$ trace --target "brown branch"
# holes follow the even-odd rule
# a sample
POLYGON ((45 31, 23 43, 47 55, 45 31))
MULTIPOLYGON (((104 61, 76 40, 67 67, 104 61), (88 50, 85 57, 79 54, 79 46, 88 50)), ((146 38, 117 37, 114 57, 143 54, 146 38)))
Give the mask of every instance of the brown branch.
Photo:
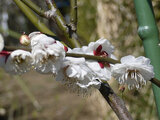
POLYGON ((152 78, 150 81, 156 85, 160 88, 160 80, 156 79, 157 78, 152 78))
POLYGON ((126 107, 124 102, 120 97, 115 94, 113 90, 109 85, 108 83, 102 83, 100 88, 99 90, 100 92, 106 100, 112 109, 116 114, 119 119, 120 120, 133 120, 132 116, 131 116, 126 107))

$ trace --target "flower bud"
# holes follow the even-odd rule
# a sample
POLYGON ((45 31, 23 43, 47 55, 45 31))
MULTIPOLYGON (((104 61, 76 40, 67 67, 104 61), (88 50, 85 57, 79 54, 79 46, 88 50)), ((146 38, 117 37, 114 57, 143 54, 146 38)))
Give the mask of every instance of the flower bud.
POLYGON ((26 35, 21 35, 20 39, 20 43, 23 45, 28 46, 30 44, 30 40, 28 36, 26 35))

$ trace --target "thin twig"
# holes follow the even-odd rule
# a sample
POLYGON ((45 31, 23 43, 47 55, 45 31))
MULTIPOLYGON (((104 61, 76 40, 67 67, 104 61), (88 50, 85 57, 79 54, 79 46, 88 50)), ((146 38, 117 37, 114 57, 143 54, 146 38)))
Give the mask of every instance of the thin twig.
POLYGON ((66 53, 66 56, 75 57, 84 57, 85 59, 89 59, 98 61, 103 62, 107 62, 113 64, 120 63, 120 61, 119 60, 115 60, 111 58, 107 57, 103 57, 90 55, 83 54, 71 53, 66 53))
POLYGON ((70 12, 70 21, 71 31, 72 29, 75 33, 77 30, 77 0, 70 0, 71 7, 70 12))
POLYGON ((85 41, 81 39, 81 41, 79 38, 77 34, 76 35, 77 29, 77 25, 78 17, 78 13, 77 15, 78 11, 77 0, 70 0, 70 23, 68 24, 69 28, 69 33, 70 37, 76 41, 77 41, 82 45, 86 45, 86 41, 84 42, 85 41))
POLYGON ((45 13, 46 17, 47 17, 51 19, 52 19, 52 21, 57 23, 58 26, 69 43, 67 45, 73 48, 74 47, 79 46, 80 48, 80 44, 77 40, 70 37, 70 30, 65 21, 62 15, 59 10, 58 10, 54 1, 55 0, 50 1, 52 0, 45 0, 47 5, 50 10, 45 13))
POLYGON ((30 0, 20 0, 24 3, 30 8, 34 11, 39 15, 43 17, 45 17, 45 13, 44 15, 45 12, 46 11, 35 4, 30 0))
POLYGON ((100 88, 99 90, 100 92, 106 100, 110 106, 116 114, 119 119, 120 120, 133 120, 133 119, 129 112, 128 111, 124 102, 120 97, 115 94, 113 90, 109 85, 108 83, 102 83, 100 88))

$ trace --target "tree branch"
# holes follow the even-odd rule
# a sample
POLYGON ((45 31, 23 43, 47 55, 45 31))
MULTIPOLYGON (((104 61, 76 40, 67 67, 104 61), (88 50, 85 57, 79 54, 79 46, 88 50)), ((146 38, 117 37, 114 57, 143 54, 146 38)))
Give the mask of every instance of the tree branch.
POLYGON ((20 0, 22 1, 30 8, 36 13, 41 16, 49 20, 51 20, 54 27, 56 36, 61 40, 65 42, 68 46, 72 48, 77 47, 78 47, 81 45, 77 42, 79 41, 73 40, 75 39, 70 38, 69 32, 69 28, 68 28, 64 19, 62 15, 58 9, 56 7, 55 3, 50 0, 45 0, 47 5, 49 9, 49 10, 45 12, 45 11, 40 8, 31 1, 29 0, 20 0))
POLYGON ((89 59, 98 61, 103 62, 107 62, 113 64, 120 63, 120 61, 119 60, 115 60, 111 58, 107 57, 103 57, 90 55, 84 54, 70 53, 66 53, 66 56, 75 57, 84 57, 85 59, 89 59))
POLYGON ((70 0, 70 23, 68 24, 69 28, 69 34, 71 38, 72 36, 72 40, 73 38, 76 42, 77 41, 82 45, 87 45, 88 43, 82 39, 80 40, 77 34, 76 35, 77 30, 77 26, 78 16, 77 11, 78 7, 77 4, 77 0, 70 0))
POLYGON ((35 12, 39 15, 43 17, 45 17, 45 13, 44 15, 45 12, 46 11, 35 4, 30 0, 20 0, 24 3, 35 12))
POLYGON ((55 34, 47 28, 45 24, 40 21, 30 9, 31 8, 27 7, 24 3, 19 0, 14 0, 14 1, 16 4, 22 11, 33 24, 36 28, 37 26, 37 30, 38 29, 42 32, 50 35, 55 36, 55 34))
POLYGON ((51 18, 53 22, 56 22, 58 26, 61 30, 63 34, 69 43, 69 44, 66 45, 73 47, 71 48, 76 47, 80 47, 80 43, 75 39, 70 36, 70 29, 67 25, 62 15, 59 10, 58 10, 54 1, 55 0, 50 1, 52 0, 45 0, 47 5, 50 10, 51 11, 46 12, 46 16, 51 18))
POLYGON ((100 92, 106 100, 112 109, 116 114, 119 119, 120 120, 133 120, 133 119, 127 109, 123 100, 115 94, 112 88, 110 87, 108 83, 102 83, 100 88, 99 90, 100 92))
POLYGON ((71 7, 70 12, 70 22, 71 30, 75 32, 77 31, 77 0, 70 0, 71 7))

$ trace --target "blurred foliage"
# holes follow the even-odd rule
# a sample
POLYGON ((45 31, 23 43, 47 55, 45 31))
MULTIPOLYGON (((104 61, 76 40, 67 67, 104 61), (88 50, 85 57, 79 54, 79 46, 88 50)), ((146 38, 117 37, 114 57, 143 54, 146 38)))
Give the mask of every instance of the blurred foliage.
POLYGON ((97 37, 98 38, 96 30, 96 25, 97 27, 96 20, 96 1, 94 0, 94 2, 90 0, 79 0, 78 3, 78 34, 86 40, 89 41, 96 41, 97 37))
MULTIPOLYGON (((1 70, 0 73, 0 119, 4 120, 8 119, 23 120, 36 120, 34 119, 43 120, 52 120, 50 119, 59 120, 104 120, 117 119, 115 115, 106 103, 102 96, 97 91, 93 95, 86 98, 79 97, 68 92, 65 88, 54 81, 53 80, 52 76, 39 75, 38 73, 31 72, 26 74, 22 76, 22 78, 35 97, 40 103, 42 107, 41 111, 36 110, 32 102, 21 88, 17 82, 13 77, 8 75, 1 70)), ((78 33, 81 38, 90 41, 94 41, 100 37, 104 37, 110 40, 114 44, 115 48, 115 55, 119 58, 122 56, 130 54, 137 56, 144 55, 144 53, 141 40, 139 38, 137 32, 137 25, 134 7, 133 0, 78 0, 78 33)), ((134 90, 128 91, 127 88, 123 94, 118 91, 119 86, 116 82, 110 81, 111 85, 118 94, 123 98, 127 105, 130 111, 133 116, 134 120, 156 120, 157 118, 155 105, 154 101, 154 97, 152 92, 150 83, 144 88, 138 91, 134 90)), ((37 30, 26 18, 22 13, 11 0, 1 0, 0 5, 0 27, 4 28, 3 27, 2 23, 5 23, 3 15, 4 13, 8 13, 8 18, 6 22, 9 29, 22 34, 24 32, 29 33, 37 30)), ((156 20, 159 28, 160 24, 160 2, 157 0, 153 0, 153 5, 155 13, 156 20)), ((5 44, 10 45, 19 45, 18 40, 9 35, 5 32, 3 34, 5 38, 5 44)), ((67 21, 69 21, 69 12, 69 7, 65 6, 60 8, 67 21)), ((43 8, 47 9, 44 1, 37 0, 36 3, 43 8)), ((51 25, 46 19, 40 18, 42 20, 52 29, 51 25)))

